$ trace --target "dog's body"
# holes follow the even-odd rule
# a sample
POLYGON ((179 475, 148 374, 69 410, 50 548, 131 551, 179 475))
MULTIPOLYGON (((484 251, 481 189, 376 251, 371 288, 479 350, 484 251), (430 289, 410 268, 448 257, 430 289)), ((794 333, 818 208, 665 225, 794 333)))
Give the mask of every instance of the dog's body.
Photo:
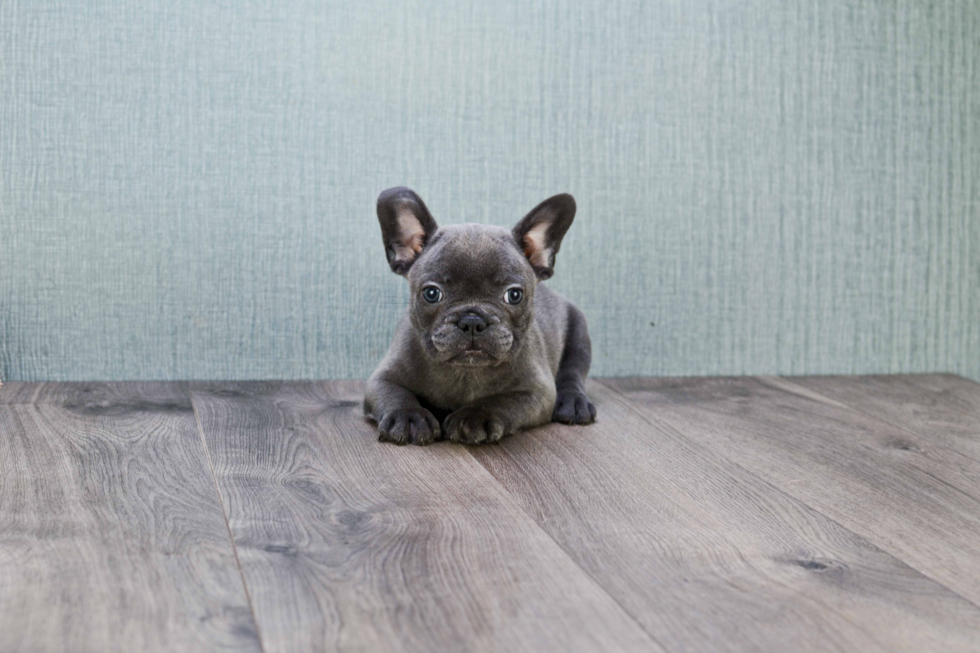
POLYGON ((535 208, 510 232, 498 227, 468 224, 438 228, 421 199, 407 188, 394 188, 380 194, 378 213, 389 263, 394 271, 407 277, 413 294, 409 311, 400 323, 388 354, 368 382, 364 405, 366 415, 378 423, 380 439, 399 443, 427 444, 442 437, 464 443, 494 442, 508 434, 552 420, 583 425, 594 421, 596 411, 585 395, 585 380, 591 360, 591 347, 584 316, 573 304, 537 282, 552 275, 554 257, 574 216, 575 204, 570 195, 556 195, 535 208))

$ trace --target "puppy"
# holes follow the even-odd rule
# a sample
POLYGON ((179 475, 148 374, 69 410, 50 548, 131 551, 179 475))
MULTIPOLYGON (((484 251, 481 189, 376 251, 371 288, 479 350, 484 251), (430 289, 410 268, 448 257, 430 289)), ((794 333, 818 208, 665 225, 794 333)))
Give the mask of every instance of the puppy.
POLYGON ((469 444, 491 443, 523 429, 554 421, 571 424, 593 423, 597 412, 585 393, 585 379, 591 362, 591 345, 584 316, 574 305, 538 282, 551 278, 556 254, 577 210, 573 196, 562 193, 540 203, 511 230, 473 223, 438 227, 421 198, 409 188, 397 187, 382 192, 376 206, 390 269, 408 279, 411 292, 410 308, 399 324, 389 351, 367 383, 364 405, 365 416, 377 423, 380 441, 425 445, 440 439, 469 444))

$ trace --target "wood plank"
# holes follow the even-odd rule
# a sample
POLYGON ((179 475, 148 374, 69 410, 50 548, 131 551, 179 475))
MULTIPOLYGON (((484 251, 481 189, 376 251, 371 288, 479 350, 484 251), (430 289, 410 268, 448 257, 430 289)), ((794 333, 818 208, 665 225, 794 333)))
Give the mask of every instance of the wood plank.
MULTIPOLYGON (((844 403, 784 377, 767 376, 758 378, 762 383, 842 410, 844 414, 856 415, 862 420, 874 422, 886 427, 884 439, 878 442, 879 446, 917 453, 915 462, 918 467, 935 478, 954 487, 980 501, 980 448, 967 433, 944 429, 920 429, 921 433, 909 428, 909 424, 890 422, 879 417, 876 410, 849 404, 861 404, 852 397, 848 403, 844 403)), ((920 394, 925 395, 927 391, 921 389, 920 394)), ((843 380, 855 377, 838 377, 843 380)), ((834 394, 846 394, 845 390, 834 394)))
POLYGON ((0 589, 0 651, 123 651, 260 650, 259 641, 186 388, 176 383, 139 386, 103 384, 61 386, 48 383, 46 391, 34 386, 27 402, 0 404, 0 589))
POLYGON ((30 397, 41 384, 37 383, 17 382, 8 382, 0 383, 0 405, 14 403, 30 403, 30 397))
POLYGON ((980 624, 979 608, 800 502, 658 420, 644 415, 614 391, 592 382, 589 395, 599 407, 600 420, 589 428, 573 429, 554 424, 504 441, 500 446, 472 448, 471 452, 557 542, 667 649, 697 651, 826 651, 830 650, 879 651, 974 650, 980 624))
POLYGON ((317 383, 244 383, 203 386, 192 393, 267 651, 578 651, 661 650, 631 618, 550 539, 463 448, 445 443, 422 448, 377 443, 376 429, 361 417, 362 382, 317 383))
POLYGON ((980 513, 975 470, 967 459, 935 443, 919 441, 915 435, 809 391, 792 392, 793 385, 746 377, 733 379, 616 379, 604 381, 644 408, 647 417, 667 422, 685 434, 796 497, 973 602, 980 605, 980 513))
POLYGON ((980 384, 958 376, 946 374, 917 375, 788 377, 786 380, 935 442, 968 458, 975 463, 980 463, 980 384))
POLYGON ((7 382, 0 384, 0 404, 79 404, 94 405, 100 402, 140 401, 141 396, 157 404, 178 404, 186 406, 189 401, 189 390, 186 383, 159 381, 128 381, 124 382, 7 382))

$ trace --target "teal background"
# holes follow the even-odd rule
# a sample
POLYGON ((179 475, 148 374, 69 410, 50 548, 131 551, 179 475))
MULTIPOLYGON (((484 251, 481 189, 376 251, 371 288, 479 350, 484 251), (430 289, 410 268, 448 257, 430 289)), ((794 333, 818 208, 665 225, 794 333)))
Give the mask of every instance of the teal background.
POLYGON ((580 211, 559 256, 552 285, 584 308, 593 334, 596 375, 664 375, 952 371, 980 380, 980 3, 890 0, 474 1, 356 2, 0 0, 0 376, 15 380, 365 377, 380 359, 407 298, 404 281, 387 270, 373 207, 378 191, 400 183, 418 190, 440 223, 475 221, 509 225, 550 194, 569 190, 577 197, 580 211))

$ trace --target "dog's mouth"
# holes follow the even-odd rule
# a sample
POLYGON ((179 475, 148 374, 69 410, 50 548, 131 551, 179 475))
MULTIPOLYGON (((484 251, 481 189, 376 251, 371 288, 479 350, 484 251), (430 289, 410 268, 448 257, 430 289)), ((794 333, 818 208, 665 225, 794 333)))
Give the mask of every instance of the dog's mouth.
POLYGON ((490 364, 496 360, 491 354, 481 349, 473 347, 467 347, 451 358, 450 362, 456 364, 466 366, 478 366, 490 364))

